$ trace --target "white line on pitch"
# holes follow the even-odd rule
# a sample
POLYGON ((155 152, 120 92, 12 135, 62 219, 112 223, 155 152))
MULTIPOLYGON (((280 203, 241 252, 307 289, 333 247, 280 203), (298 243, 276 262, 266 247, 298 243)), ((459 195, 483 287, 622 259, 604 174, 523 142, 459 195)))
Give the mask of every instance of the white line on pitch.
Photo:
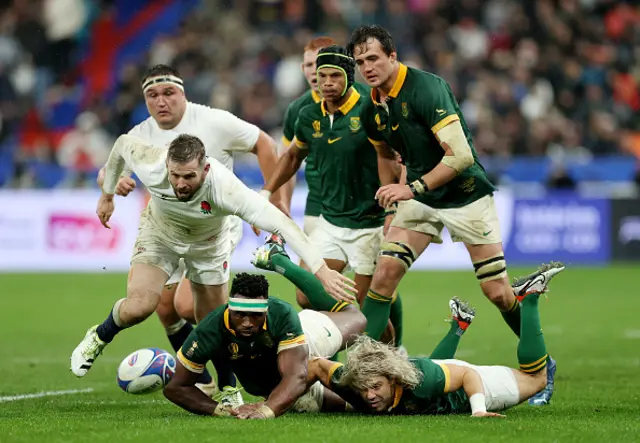
POLYGON ((7 402, 46 397, 55 396, 70 395, 93 392, 95 390, 92 388, 87 388, 83 389, 62 390, 56 391, 46 391, 35 393, 29 394, 25 394, 10 396, 6 396, 0 397, 0 403, 7 402))

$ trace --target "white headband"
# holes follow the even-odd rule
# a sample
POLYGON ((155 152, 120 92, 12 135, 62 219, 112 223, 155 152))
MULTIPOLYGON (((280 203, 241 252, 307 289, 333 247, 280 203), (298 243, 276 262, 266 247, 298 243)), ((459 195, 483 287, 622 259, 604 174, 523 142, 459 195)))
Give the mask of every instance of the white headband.
POLYGON ((160 84, 164 84, 168 83, 176 86, 180 89, 184 91, 183 80, 176 76, 168 74, 170 75, 161 75, 149 78, 145 82, 142 87, 144 93, 150 87, 160 84))
POLYGON ((259 312, 266 313, 268 309, 268 299, 256 299, 238 298, 230 297, 228 304, 230 310, 248 312, 259 312))

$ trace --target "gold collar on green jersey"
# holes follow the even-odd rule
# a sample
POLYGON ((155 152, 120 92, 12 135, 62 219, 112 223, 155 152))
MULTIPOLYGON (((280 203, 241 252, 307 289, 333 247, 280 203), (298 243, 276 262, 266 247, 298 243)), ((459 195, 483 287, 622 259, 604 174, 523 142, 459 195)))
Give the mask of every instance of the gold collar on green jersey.
POLYGON ((311 90, 311 96, 315 104, 321 102, 322 99, 318 93, 312 89, 311 90))
MULTIPOLYGON (((343 103, 338 109, 343 115, 347 115, 353 108, 357 103, 361 96, 355 88, 351 87, 351 94, 348 100, 343 103)), ((323 99, 321 103, 321 108, 323 116, 326 116, 328 113, 325 106, 325 102, 323 99)))
POLYGON ((389 411, 390 411, 398 406, 400 402, 404 390, 402 386, 398 385, 397 385, 395 389, 394 397, 394 401, 392 405, 389 409, 389 411))
MULTIPOLYGON (((233 335, 235 336, 236 334, 234 330, 230 327, 229 316, 229 308, 226 308, 224 312, 224 316, 223 316, 225 328, 233 335)), ((263 330, 267 331, 267 321, 265 318, 265 321, 263 325, 263 330)))
MULTIPOLYGON (((398 95, 406 79, 407 74, 408 70, 407 66, 402 63, 399 63, 399 67, 397 77, 388 96, 395 99, 398 95)), ((378 93, 377 92, 377 88, 371 88, 371 99, 375 105, 381 105, 377 100, 378 93)))

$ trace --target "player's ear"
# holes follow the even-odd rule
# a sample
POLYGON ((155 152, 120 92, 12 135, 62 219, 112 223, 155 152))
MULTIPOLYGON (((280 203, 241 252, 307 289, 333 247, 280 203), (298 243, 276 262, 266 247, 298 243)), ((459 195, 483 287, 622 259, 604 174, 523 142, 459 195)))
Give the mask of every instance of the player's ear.
POLYGON ((208 163, 207 162, 204 168, 204 173, 205 175, 209 172, 210 168, 210 164, 208 163))
POLYGON ((397 61, 397 53, 396 51, 392 51, 389 56, 391 62, 393 63, 397 61))

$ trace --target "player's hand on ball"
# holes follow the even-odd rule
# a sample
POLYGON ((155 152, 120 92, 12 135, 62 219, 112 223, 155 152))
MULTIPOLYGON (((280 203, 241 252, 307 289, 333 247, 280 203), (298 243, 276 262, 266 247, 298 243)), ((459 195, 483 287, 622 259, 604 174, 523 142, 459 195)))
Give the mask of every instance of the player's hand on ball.
POLYGON ((471 415, 474 417, 495 417, 506 418, 506 416, 504 415, 493 412, 477 412, 471 415))
POLYGON ((388 207, 390 204, 402 201, 414 199, 414 195, 409 186, 400 184, 391 184, 380 187, 377 192, 375 197, 378 201, 378 204, 384 208, 388 207))
POLYGON ((110 225, 108 223, 114 211, 115 207, 113 197, 113 195, 105 194, 103 193, 100 198, 98 202, 96 213, 102 225, 106 228, 111 229, 110 225))
POLYGON ((338 301, 343 301, 349 303, 354 303, 356 300, 354 293, 357 292, 355 288, 355 282, 338 272, 330 269, 324 264, 315 274, 322 284, 327 293, 333 298, 338 301))
POLYGON ((117 185, 115 189, 115 193, 120 196, 126 196, 136 188, 136 182, 130 177, 121 177, 119 180, 117 185))

